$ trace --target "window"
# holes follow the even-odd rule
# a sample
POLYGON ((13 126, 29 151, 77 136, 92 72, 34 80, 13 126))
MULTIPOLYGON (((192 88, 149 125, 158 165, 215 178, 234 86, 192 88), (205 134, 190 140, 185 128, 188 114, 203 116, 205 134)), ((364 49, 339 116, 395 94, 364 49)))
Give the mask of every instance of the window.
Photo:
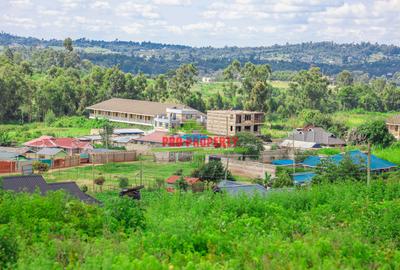
POLYGON ((244 129, 246 131, 251 131, 251 126, 245 126, 244 129))
POLYGON ((246 114, 245 117, 245 121, 247 121, 251 120, 251 114, 246 114))
POLYGON ((233 131, 233 126, 230 126, 230 131, 233 131))
POLYGON ((258 132, 258 125, 255 125, 253 129, 254 132, 258 132))
POLYGON ((241 115, 236 115, 236 123, 241 123, 241 115))
POLYGON ((236 127, 236 132, 241 132, 241 127, 239 126, 240 127, 236 127))
POLYGON ((399 131, 399 126, 397 125, 396 124, 395 129, 396 132, 399 131))

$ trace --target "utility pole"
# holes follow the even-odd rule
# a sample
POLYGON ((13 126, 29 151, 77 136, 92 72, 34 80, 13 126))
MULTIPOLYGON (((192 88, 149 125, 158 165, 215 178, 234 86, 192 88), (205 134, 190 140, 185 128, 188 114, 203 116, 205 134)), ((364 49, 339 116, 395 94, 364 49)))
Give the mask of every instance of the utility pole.
POLYGON ((140 161, 140 185, 142 185, 143 181, 142 183, 143 173, 143 166, 142 157, 140 153, 139 157, 140 161))
POLYGON ((227 155, 227 162, 226 164, 225 175, 224 179, 226 182, 227 178, 228 171, 229 161, 229 155, 227 155))
POLYGON ((368 143, 368 152, 367 169, 367 185, 370 185, 371 173, 371 145, 369 141, 368 143))

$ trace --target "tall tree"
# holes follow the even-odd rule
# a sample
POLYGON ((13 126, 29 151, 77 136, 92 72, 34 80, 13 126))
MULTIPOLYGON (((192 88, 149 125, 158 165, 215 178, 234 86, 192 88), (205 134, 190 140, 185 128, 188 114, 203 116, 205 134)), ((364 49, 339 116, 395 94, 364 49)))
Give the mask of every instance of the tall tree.
POLYGON ((65 39, 63 43, 64 48, 69 52, 72 52, 73 50, 73 44, 72 39, 68 37, 68 38, 65 39))
POLYGON ((171 94, 171 96, 175 97, 179 102, 183 102, 190 94, 192 87, 196 81, 196 77, 198 74, 197 68, 192 64, 184 64, 175 71, 173 76, 169 83, 171 94))

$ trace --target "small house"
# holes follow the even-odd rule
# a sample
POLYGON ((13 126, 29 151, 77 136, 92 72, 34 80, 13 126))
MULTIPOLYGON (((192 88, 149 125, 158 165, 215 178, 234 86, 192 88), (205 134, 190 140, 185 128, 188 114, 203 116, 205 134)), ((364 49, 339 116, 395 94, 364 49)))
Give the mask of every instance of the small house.
POLYGON ((59 148, 44 148, 35 153, 35 157, 38 159, 51 159, 49 160, 64 159, 67 155, 67 154, 63 149, 59 148))
POLYGON ((295 141, 295 149, 296 147, 296 142, 306 142, 313 143, 313 145, 298 145, 299 148, 308 148, 331 147, 341 147, 346 145, 346 142, 338 138, 333 134, 319 127, 309 126, 305 126, 307 127, 295 129, 289 137, 285 139, 287 146, 285 147, 294 147, 290 146, 290 142, 295 141))
MULTIPOLYGON (((177 175, 173 175, 171 176, 165 180, 165 181, 167 185, 167 191, 172 192, 174 191, 178 181, 181 177, 182 176, 177 175)), ((184 181, 185 180, 189 187, 191 187, 196 184, 200 182, 201 182, 199 178, 193 177, 183 177, 184 181)))
POLYGON ((400 140, 400 114, 391 117, 386 120, 386 125, 388 129, 389 132, 398 140, 400 140))

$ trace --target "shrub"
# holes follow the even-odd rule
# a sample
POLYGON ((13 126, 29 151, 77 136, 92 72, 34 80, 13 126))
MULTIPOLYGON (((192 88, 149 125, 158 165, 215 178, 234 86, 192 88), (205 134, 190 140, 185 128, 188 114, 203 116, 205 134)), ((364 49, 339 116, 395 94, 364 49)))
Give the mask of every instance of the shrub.
MULTIPOLYGON (((221 161, 219 160, 210 160, 210 161, 199 168, 194 170, 191 175, 194 177, 198 177, 200 180, 210 182, 218 182, 224 179, 225 177, 225 173, 226 171, 221 161)), ((228 169, 227 174, 227 179, 231 180, 235 180, 234 179, 232 175, 228 169)))
POLYGON ((86 193, 88 190, 88 186, 86 185, 82 185, 81 188, 82 192, 86 193))
POLYGON ((3 269, 15 263, 16 263, 18 256, 18 245, 15 237, 15 233, 10 230, 9 230, 7 225, 0 225, 2 226, 0 230, 0 269, 3 269))
POLYGON ((36 171, 40 173, 41 173, 45 172, 49 170, 49 165, 46 163, 41 162, 39 161, 35 161, 32 165, 34 171, 36 171))
POLYGON ((50 126, 55 122, 56 118, 55 114, 54 113, 50 108, 46 113, 44 119, 44 123, 45 121, 46 126, 50 126))
POLYGON ((94 179, 94 184, 100 186, 100 190, 102 191, 102 186, 104 185, 105 181, 106 181, 104 176, 98 176, 98 177, 94 179))
POLYGON ((129 184, 129 179, 126 177, 119 177, 118 182, 120 188, 126 188, 129 184))

